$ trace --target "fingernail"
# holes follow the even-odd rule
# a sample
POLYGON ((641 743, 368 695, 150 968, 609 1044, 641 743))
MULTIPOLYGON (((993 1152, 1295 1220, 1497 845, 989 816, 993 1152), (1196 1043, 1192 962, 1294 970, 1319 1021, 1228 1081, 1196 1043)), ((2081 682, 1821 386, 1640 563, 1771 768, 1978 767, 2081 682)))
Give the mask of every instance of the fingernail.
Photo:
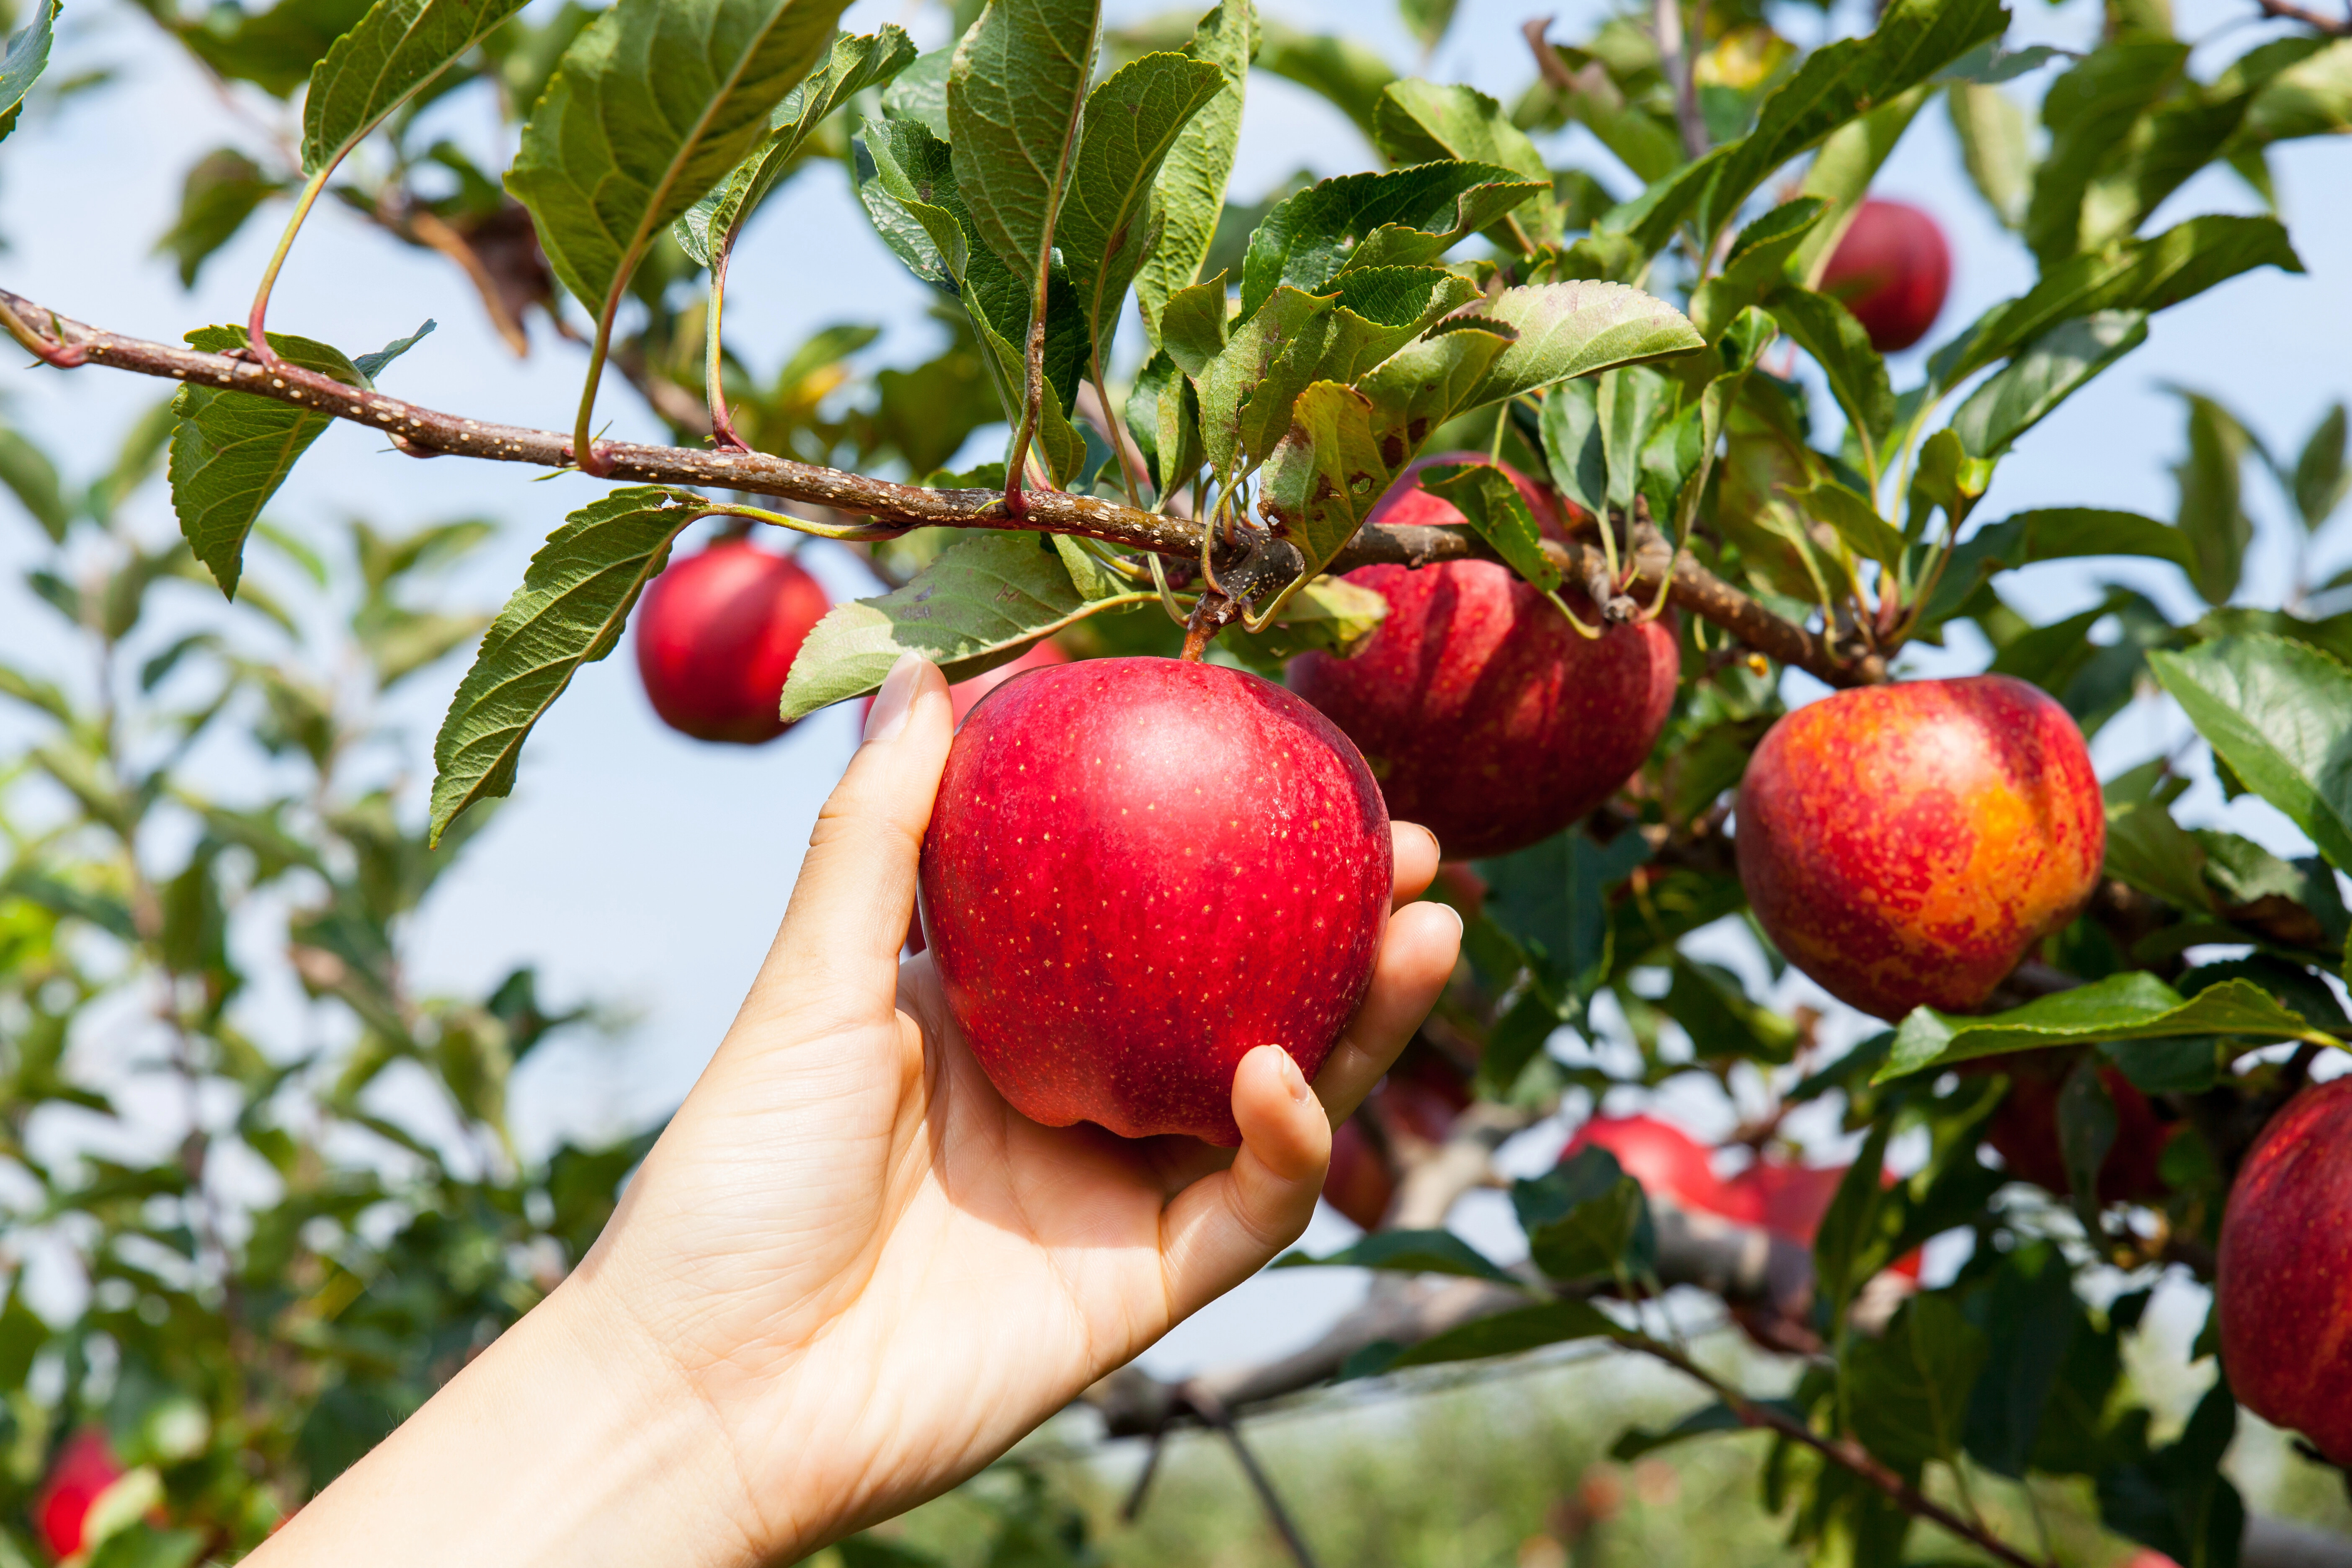
POLYGON ((905 727, 924 659, 912 650, 900 654, 877 691, 865 725, 861 742, 867 743, 892 741, 905 727))
POLYGON ((1279 1068, 1286 1086, 1294 1102, 1304 1102, 1309 1098, 1310 1089, 1297 1064, 1287 1050, 1279 1049, 1279 1068))

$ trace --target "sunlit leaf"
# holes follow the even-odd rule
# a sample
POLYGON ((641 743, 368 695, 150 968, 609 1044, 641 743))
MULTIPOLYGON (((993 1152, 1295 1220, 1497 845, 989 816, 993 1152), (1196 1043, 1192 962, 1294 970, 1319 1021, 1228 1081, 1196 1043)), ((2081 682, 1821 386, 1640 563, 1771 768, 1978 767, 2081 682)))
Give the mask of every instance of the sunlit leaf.
POLYGON ((603 659, 617 644, 626 617, 646 585, 661 570, 677 533, 709 510, 698 498, 654 486, 615 489, 572 513, 534 556, 522 584, 496 617, 452 700, 435 742, 436 776, 431 795, 430 835, 436 841, 457 816, 480 800, 511 793, 522 744, 583 663, 603 659))
POLYGON ((2340 868, 2352 868, 2352 668, 2307 644, 2260 635, 2223 637, 2184 651, 2151 652, 2148 667, 2238 779, 2295 822, 2329 862, 2340 868))
POLYGON ((838 605, 808 634, 787 680, 780 710, 788 721, 877 689, 900 654, 912 649, 940 666, 950 681, 968 679, 1014 658, 1042 637, 1090 615, 1126 608, 1157 599, 1149 582, 1138 587, 1113 574, 1067 537, 1010 532, 972 534, 951 545, 905 586, 885 595, 838 605))
POLYGON ((1159 169, 1154 184, 1163 219, 1160 237, 1136 277, 1135 288, 1148 337, 1159 342, 1159 317, 1171 293, 1195 283, 1216 233, 1239 138, 1250 59, 1256 47, 1258 23, 1253 0, 1223 0, 1198 23, 1184 51, 1192 58, 1217 66, 1222 77, 1220 89, 1185 123, 1159 169))
POLYGON ((2129 971, 1990 1016, 1966 1016, 1917 1008, 1899 1026, 1891 1056, 1872 1080, 1879 1082, 1977 1059, 2057 1045, 2168 1039, 2211 1035, 2236 1035, 2257 1040, 2324 1038, 2301 1016, 2248 981, 2231 981, 2206 989, 2185 1000, 2157 976, 2145 971, 2129 971))

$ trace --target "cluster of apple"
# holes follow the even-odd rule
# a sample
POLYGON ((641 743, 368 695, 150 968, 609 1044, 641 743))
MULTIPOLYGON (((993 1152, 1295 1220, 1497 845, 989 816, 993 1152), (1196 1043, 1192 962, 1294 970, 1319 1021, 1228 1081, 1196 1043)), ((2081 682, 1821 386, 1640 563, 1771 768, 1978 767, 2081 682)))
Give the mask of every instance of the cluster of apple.
MULTIPOLYGON (((1429 826, 1451 861, 1505 855, 1561 831, 1623 786, 1654 747, 1675 700, 1681 660, 1672 620, 1634 618, 1588 639, 1522 578, 1489 562, 1364 567, 1349 578, 1385 600, 1386 618, 1352 656, 1302 655, 1282 686, 1224 666, 1145 657, 1073 661, 1050 644, 954 691, 958 729, 923 853, 912 949, 929 947, 949 1002, 980 1062, 1010 1102, 1040 1122, 1237 1142, 1227 1096, 1238 1058, 1257 1043, 1280 1041, 1311 1077, 1362 994, 1391 904, 1391 816, 1429 826)), ((1983 675, 1846 690, 1783 716, 1756 748, 1737 796, 1736 860, 1758 921, 1790 961, 1833 996, 1888 1021, 1919 1007, 1979 1010, 2036 945, 2076 917, 2098 882, 2105 843, 2102 793, 2078 727, 2057 702, 2022 680, 1983 675)), ((2312 1227, 2352 1197, 2352 1084, 2304 1094, 2255 1149, 2233 1194, 2223 1233, 2221 1321, 2232 1368, 2286 1365, 2281 1377, 2241 1381, 2248 1405, 2352 1459, 2352 1362, 2332 1378, 2250 1345, 2290 1313, 2320 1313, 2352 1264, 2352 1243, 2312 1227)), ((814 580, 791 561, 730 539, 671 566, 648 591, 638 626, 639 665, 655 708, 674 727, 708 740, 756 742, 782 734, 777 699, 799 645, 829 605, 814 580)), ((1653 1194, 1808 1245, 1843 1172, 1762 1157, 1719 1181, 1708 1150, 1665 1122, 1639 1117, 1590 1121, 1569 1147, 1608 1146, 1653 1194)), ((1824 276, 1883 351, 1916 342, 1941 310, 1950 258, 1932 219, 1899 204, 1870 201, 1860 212, 1824 276)), ((1420 1049, 1337 1137, 1327 1195, 1359 1225, 1377 1226, 1394 1199, 1393 1151, 1442 1140, 1470 1096, 1460 1067, 1420 1049)), ((2070 1057, 2026 1054, 1986 1064, 2012 1080, 1987 1139, 2019 1179, 2067 1192, 2056 1105, 2070 1057)), ((2160 1200, 2162 1151, 2172 1128, 2117 1069, 2105 1068, 2118 1131, 2096 1182, 2101 1203, 2160 1200)), ((1372 514, 1376 521, 1459 525, 1459 510, 1419 485, 1423 467, 1479 457, 1446 452, 1413 464, 1372 514)), ((1549 488, 1511 474, 1541 531, 1555 537, 1591 521, 1549 488)))

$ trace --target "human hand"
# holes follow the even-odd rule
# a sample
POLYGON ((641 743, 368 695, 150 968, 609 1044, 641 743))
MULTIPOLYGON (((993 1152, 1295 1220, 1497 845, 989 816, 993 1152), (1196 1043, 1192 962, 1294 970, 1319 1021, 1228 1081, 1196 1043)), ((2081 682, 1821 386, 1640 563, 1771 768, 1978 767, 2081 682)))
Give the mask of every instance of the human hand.
MULTIPOLYGON (((933 665, 902 660, 876 700, 865 742, 822 814, 781 931, 726 1040, 636 1176, 603 1237, 565 1285, 271 1544, 361 1556, 728 1563, 788 1561, 950 1487, 1207 1301, 1248 1277, 1303 1231, 1321 1187, 1332 1127, 1368 1093, 1427 1012, 1453 965, 1462 928, 1444 905, 1404 904, 1391 918, 1366 999, 1309 1089, 1286 1052, 1264 1046, 1243 1059, 1233 1089, 1243 1147, 1225 1152, 1181 1137, 1127 1142, 1091 1126, 1045 1129, 1007 1107, 965 1048, 926 957, 899 963, 924 830, 951 735, 945 684, 933 665), (387 1534, 384 1515, 413 1511, 425 1490, 474 1520, 463 1535, 387 1534)), ((1396 898, 1415 898, 1435 871, 1436 843, 1423 829, 1396 827, 1396 898)))

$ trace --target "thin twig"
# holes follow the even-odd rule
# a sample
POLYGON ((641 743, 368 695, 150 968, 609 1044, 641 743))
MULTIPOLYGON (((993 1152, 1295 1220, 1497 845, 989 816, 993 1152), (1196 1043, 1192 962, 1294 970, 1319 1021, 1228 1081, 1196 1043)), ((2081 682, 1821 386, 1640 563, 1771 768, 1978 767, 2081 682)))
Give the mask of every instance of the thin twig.
POLYGON ((1643 1335, 1628 1335, 1621 1342, 1677 1369, 1714 1392, 1746 1426, 1769 1430, 1808 1447, 1878 1489, 1911 1515, 1926 1519, 2015 1568, 2053 1568, 2053 1564, 2029 1557, 2000 1538, 1924 1495, 1908 1481, 1849 1438, 1825 1436, 1782 1411, 1759 1404, 1725 1384, 1674 1347, 1643 1335))
POLYGON ((1696 160, 1708 151, 1705 123, 1697 106, 1694 71, 1686 46, 1680 0, 1654 0, 1652 19, 1662 66, 1674 93, 1676 122, 1686 157, 1696 160))
MULTIPOLYGON (((1021 528, 1094 538, 1125 550, 1198 561, 1204 525, 1192 518, 1142 510, 1107 500, 1051 490, 1030 490, 1021 518, 1008 518, 1002 495, 993 490, 925 489, 763 454, 599 441, 596 477, 627 482, 698 486, 782 497, 897 527, 1021 528)), ((140 374, 244 392, 379 429, 403 452, 415 457, 465 456, 554 468, 576 468, 571 437, 555 432, 466 418, 350 385, 285 363, 274 370, 244 359, 124 336, 62 317, 5 289, 0 289, 0 325, 37 357, 62 369, 94 363, 140 374)), ((1687 557, 1675 566, 1669 591, 1676 606, 1719 626, 1754 650, 1843 689, 1885 680, 1885 659, 1783 618, 1687 557)), ((1373 563, 1423 566, 1453 560, 1500 560, 1493 548, 1466 529, 1367 524, 1326 568, 1335 575, 1373 563)), ((1288 542, 1276 538, 1218 550, 1219 573, 1255 550, 1270 580, 1289 581, 1304 563, 1288 542)), ((1582 580, 1587 545, 1548 539, 1542 548, 1570 581, 1582 580)))
POLYGON ((2255 0, 2263 16, 2275 19, 2292 20, 2312 27, 2325 36, 2338 37, 2352 37, 2352 16, 2341 20, 2329 18, 2289 0, 2255 0))
POLYGON ((1226 1439, 1272 1522, 1299 1568, 1318 1568, 1312 1553, 1272 1484, 1241 1435, 1231 1415, 1215 1395, 1203 1389, 1195 1393, 1188 1390, 1188 1402, 1203 1421, 1217 1430, 1226 1439))

